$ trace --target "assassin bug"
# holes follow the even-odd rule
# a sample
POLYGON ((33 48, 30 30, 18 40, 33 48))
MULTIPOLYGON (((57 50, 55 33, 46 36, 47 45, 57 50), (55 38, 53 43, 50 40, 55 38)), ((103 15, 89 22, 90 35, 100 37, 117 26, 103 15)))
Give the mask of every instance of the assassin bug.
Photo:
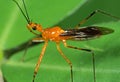
POLYGON ((79 27, 83 24, 90 18, 96 14, 97 12, 114 18, 119 19, 118 17, 112 15, 105 12, 101 10, 97 10, 93 11, 90 15, 83 20, 73 29, 63 30, 61 27, 57 26, 50 28, 43 29, 43 27, 39 24, 32 22, 29 17, 26 7, 24 0, 22 0, 25 11, 25 14, 24 12, 21 8, 19 4, 16 0, 13 0, 19 8, 21 12, 25 18, 28 24, 27 23, 27 27, 29 31, 37 36, 40 36, 40 34, 38 34, 32 30, 40 31, 39 32, 41 33, 42 37, 36 38, 31 41, 36 42, 41 41, 41 40, 45 42, 41 52, 40 55, 40 56, 37 63, 34 71, 33 78, 32 82, 36 81, 35 80, 36 75, 40 66, 42 59, 44 55, 44 53, 48 44, 48 41, 54 41, 56 43, 57 49, 62 57, 63 57, 68 64, 69 64, 70 68, 70 74, 71 82, 73 82, 73 76, 72 63, 64 54, 60 48, 59 43, 62 42, 63 42, 63 43, 65 47, 74 49, 79 50, 90 52, 92 56, 93 70, 93 81, 96 82, 95 64, 95 60, 94 53, 92 50, 88 49, 80 48, 72 46, 67 45, 66 40, 81 40, 79 41, 86 40, 96 38, 101 36, 102 35, 110 34, 111 33, 115 31, 113 30, 108 28, 96 26, 90 26, 82 28, 77 28, 79 27))

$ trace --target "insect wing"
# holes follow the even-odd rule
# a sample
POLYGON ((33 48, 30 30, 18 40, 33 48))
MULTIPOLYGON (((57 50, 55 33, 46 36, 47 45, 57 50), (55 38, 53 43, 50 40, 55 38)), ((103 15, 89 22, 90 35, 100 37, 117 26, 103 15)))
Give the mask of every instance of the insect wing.
POLYGON ((96 38, 102 35, 111 34, 109 33, 115 32, 111 29, 110 29, 103 27, 93 26, 89 26, 87 27, 76 29, 71 29, 65 30, 65 32, 59 35, 62 36, 69 36, 70 38, 68 39, 77 40, 86 40, 96 38))

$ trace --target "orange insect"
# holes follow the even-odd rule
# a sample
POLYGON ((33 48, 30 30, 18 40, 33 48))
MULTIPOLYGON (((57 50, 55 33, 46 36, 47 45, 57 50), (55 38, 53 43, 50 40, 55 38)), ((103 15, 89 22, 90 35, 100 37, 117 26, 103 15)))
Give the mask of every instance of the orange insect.
POLYGON ((34 82, 35 78, 41 63, 42 59, 44 55, 44 53, 48 44, 49 39, 50 41, 54 41, 56 43, 57 49, 62 57, 63 57, 68 64, 69 64, 70 68, 70 74, 71 82, 73 82, 73 76, 72 63, 64 54, 61 50, 59 44, 61 42, 63 42, 64 46, 66 47, 84 51, 91 52, 92 56, 93 66, 93 81, 96 82, 95 67, 95 59, 93 51, 89 49, 79 48, 67 45, 66 40, 81 40, 79 41, 86 40, 96 38, 102 36, 100 35, 104 35, 112 33, 113 31, 114 30, 103 27, 95 26, 90 26, 83 28, 77 28, 79 27, 83 24, 90 18, 98 12, 102 14, 107 15, 111 17, 113 17, 117 19, 120 19, 117 17, 100 10, 96 10, 94 11, 87 17, 78 24, 75 29, 73 29, 63 30, 61 27, 57 26, 50 28, 43 29, 43 27, 39 24, 35 23, 31 21, 27 12, 26 6, 24 0, 22 0, 24 6, 25 12, 25 14, 23 11, 20 6, 16 0, 13 0, 17 5, 25 18, 28 23, 27 26, 28 30, 34 34, 38 36, 40 35, 36 33, 32 30, 36 30, 39 31, 42 35, 42 37, 33 39, 33 42, 37 42, 43 40, 45 41, 44 45, 40 54, 40 56, 37 63, 35 68, 32 82, 34 82))

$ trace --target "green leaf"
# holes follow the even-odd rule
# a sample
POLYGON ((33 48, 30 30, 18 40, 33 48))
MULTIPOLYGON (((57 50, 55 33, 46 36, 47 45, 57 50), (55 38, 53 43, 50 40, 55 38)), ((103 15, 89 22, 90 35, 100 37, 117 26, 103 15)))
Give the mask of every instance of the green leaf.
MULTIPOLYGON (((112 12, 113 13, 117 11, 118 12, 120 12, 116 9, 120 7, 115 4, 116 2, 119 5, 118 1, 112 0, 106 1, 105 5, 103 1, 94 0, 94 3, 89 2, 83 6, 82 5, 82 9, 80 6, 86 1, 82 0, 54 0, 50 2, 46 0, 38 1, 30 1, 26 0, 27 6, 28 11, 31 19, 36 22, 42 24, 44 28, 54 25, 58 23, 60 26, 67 27, 72 25, 73 26, 77 24, 80 20, 81 19, 85 17, 92 11, 100 8, 101 9, 107 10, 112 12), (77 12, 74 11, 78 8, 77 12), (111 2, 113 4, 108 4, 111 2), (63 23, 59 23, 61 21, 63 23), (115 5, 113 6, 110 5, 115 5)), ((119 36, 120 32, 119 30, 120 22, 107 22, 109 23, 102 23, 96 24, 96 25, 110 28, 115 30, 115 32, 109 35, 104 36, 98 39, 96 39, 88 41, 79 42, 75 41, 68 41, 68 44, 71 45, 78 47, 87 48, 94 50, 96 62, 96 78, 97 82, 120 82, 119 77, 120 79, 120 67, 119 63, 120 59, 119 53, 120 55, 119 47, 120 49, 119 43, 120 41, 119 36)), ((0 40, 0 48, 4 49, 13 47, 19 44, 24 42, 33 36, 26 28, 26 22, 25 20, 16 6, 12 1, 13 0, 4 0, 6 1, 1 0, 0 2, 2 7, 0 9, 1 13, 1 17, 0 40)), ((36 77, 35 82, 70 82, 70 70, 69 66, 63 59, 59 54, 54 43, 50 41, 46 51, 38 73, 36 77)), ((8 82, 31 82, 34 70, 34 68, 40 53, 43 45, 39 45, 36 47, 34 47, 28 50, 28 52, 25 58, 26 62, 21 62, 19 61, 22 56, 24 52, 21 52, 16 54, 9 60, 4 64, 2 66, 2 70, 3 74, 8 82)), ((72 61, 73 65, 74 78, 74 82, 93 82, 92 69, 92 62, 90 53, 69 49, 64 48, 64 47, 61 43, 61 48, 67 57, 72 61)), ((94 19, 94 16, 93 19, 88 20, 90 24, 95 24, 97 20, 99 22, 99 18, 106 22, 106 19, 110 21, 112 21, 108 19, 103 17, 99 17, 94 19)))

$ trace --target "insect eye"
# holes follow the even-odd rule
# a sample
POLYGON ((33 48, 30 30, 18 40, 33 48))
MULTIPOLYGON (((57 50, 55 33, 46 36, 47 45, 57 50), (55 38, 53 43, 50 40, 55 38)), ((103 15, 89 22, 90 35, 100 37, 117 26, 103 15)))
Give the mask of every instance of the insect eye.
POLYGON ((31 28, 34 30, 36 30, 37 29, 35 25, 34 27, 31 28))

